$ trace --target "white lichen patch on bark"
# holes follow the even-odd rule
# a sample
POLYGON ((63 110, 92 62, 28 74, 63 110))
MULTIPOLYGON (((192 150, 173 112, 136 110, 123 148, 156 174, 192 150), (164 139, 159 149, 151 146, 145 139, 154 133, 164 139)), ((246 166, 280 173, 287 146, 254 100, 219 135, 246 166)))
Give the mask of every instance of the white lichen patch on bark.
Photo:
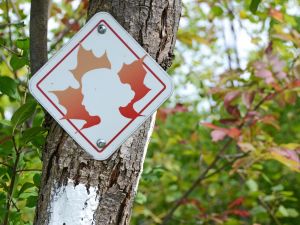
POLYGON ((73 181, 69 179, 67 186, 63 186, 53 191, 50 212, 51 212, 49 225, 94 225, 94 213, 97 208, 99 200, 97 193, 97 188, 93 187, 89 187, 89 191, 84 184, 79 184, 75 186, 73 181))

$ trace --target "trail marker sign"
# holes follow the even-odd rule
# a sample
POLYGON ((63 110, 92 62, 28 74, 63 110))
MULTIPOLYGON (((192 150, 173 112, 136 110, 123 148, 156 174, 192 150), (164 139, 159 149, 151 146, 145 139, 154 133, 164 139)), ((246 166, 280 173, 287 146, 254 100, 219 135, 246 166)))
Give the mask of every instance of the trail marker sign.
POLYGON ((86 25, 55 55, 32 77, 29 84, 30 92, 63 128, 82 148, 96 159, 104 160, 111 156, 121 145, 128 138, 139 128, 148 117, 152 115, 163 102, 171 95, 173 87, 169 76, 121 26, 110 14, 101 12, 92 17, 86 25))

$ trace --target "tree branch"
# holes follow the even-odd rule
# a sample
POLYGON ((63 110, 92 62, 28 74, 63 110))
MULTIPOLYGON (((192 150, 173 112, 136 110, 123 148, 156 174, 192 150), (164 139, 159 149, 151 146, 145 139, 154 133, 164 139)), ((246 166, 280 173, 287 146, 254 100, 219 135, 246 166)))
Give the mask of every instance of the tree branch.
POLYGON ((33 75, 41 67, 46 63, 48 58, 47 55, 47 42, 48 20, 48 12, 49 0, 31 0, 30 25, 30 55, 31 71, 33 75))
POLYGON ((12 47, 12 38, 11 23, 9 13, 9 7, 8 0, 5 1, 6 7, 6 18, 8 26, 9 32, 8 31, 9 35, 10 47, 12 47))

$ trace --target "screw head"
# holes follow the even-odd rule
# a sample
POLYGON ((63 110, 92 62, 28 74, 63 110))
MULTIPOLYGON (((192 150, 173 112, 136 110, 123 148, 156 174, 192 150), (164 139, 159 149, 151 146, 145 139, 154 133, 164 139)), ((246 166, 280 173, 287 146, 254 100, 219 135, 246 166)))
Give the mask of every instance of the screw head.
POLYGON ((98 27, 98 32, 101 34, 105 34, 107 30, 106 26, 102 24, 101 23, 98 27))
POLYGON ((106 143, 106 141, 102 139, 99 139, 96 144, 97 144, 98 147, 101 148, 105 147, 106 143))

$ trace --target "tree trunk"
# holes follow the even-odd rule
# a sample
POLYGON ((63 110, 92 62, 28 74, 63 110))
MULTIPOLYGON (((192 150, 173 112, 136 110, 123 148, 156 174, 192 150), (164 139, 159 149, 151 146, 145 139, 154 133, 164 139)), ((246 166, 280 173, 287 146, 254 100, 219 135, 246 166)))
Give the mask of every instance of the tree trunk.
MULTIPOLYGON (((141 173, 147 146, 155 120, 154 115, 130 138, 123 145, 112 157, 105 161, 97 161, 90 158, 60 127, 57 123, 52 122, 43 154, 43 168, 41 186, 34 225, 70 225, 129 224, 132 206, 141 173)), ((171 65, 181 9, 181 0, 90 0, 88 12, 88 18, 99 11, 106 11, 112 14, 116 19, 145 49, 165 69, 171 65)), ((32 52, 33 55, 39 52, 32 52)))

